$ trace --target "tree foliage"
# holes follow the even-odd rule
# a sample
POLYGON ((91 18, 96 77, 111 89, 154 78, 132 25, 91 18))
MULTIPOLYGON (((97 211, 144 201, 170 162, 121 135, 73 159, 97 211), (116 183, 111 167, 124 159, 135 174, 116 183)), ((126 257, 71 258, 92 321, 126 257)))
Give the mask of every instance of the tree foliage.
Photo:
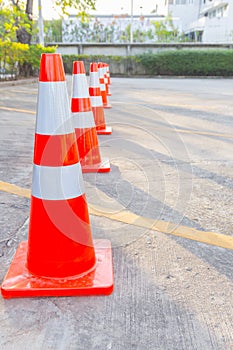
POLYGON ((44 23, 44 38, 46 43, 57 42, 62 42, 62 19, 59 19, 55 20, 45 20, 44 23))
MULTIPOLYGON (((56 51, 56 47, 43 47, 39 45, 29 45, 15 42, 7 41, 0 41, 0 69, 6 76, 10 74, 11 76, 16 78, 19 76, 27 77, 39 74, 38 73, 41 56, 43 52, 52 53, 56 51)), ((4 75, 2 78, 4 79, 4 75)))
MULTIPOLYGON (((0 0, 0 38, 5 41, 6 40, 17 41, 21 43, 27 44, 31 43, 32 34, 33 30, 33 0, 0 0)), ((95 9, 95 4, 96 0, 53 0, 54 5, 58 6, 61 13, 66 14, 69 8, 73 8, 77 11, 77 15, 84 18, 86 13, 89 9, 95 9)))
POLYGON ((96 0, 54 0, 55 5, 59 8, 63 14, 68 14, 67 9, 72 8, 73 8, 77 11, 77 15, 83 17, 81 18, 85 17, 86 14, 89 9, 95 10, 95 6, 96 0))
POLYGON ((178 28, 176 28, 173 22, 171 14, 168 14, 168 15, 165 20, 166 21, 151 21, 151 22, 154 26, 155 35, 157 39, 157 41, 162 42, 168 42, 175 41, 179 41, 179 38, 180 34, 178 28))
POLYGON ((149 20, 142 16, 139 19, 135 19, 132 24, 130 17, 121 22, 122 18, 112 18, 112 22, 103 20, 101 18, 89 16, 87 21, 83 22, 80 18, 76 19, 68 19, 62 23, 62 34, 63 42, 112 42, 117 43, 130 42, 131 36, 131 25, 133 26, 132 31, 134 43, 143 43, 148 42, 152 43, 159 42, 179 42, 184 41, 185 37, 174 24, 171 15, 158 21, 159 20, 149 20))
POLYGON ((8 4, 2 0, 0 0, 0 39, 4 41, 18 41, 22 43, 26 43, 30 41, 31 29, 32 31, 31 24, 31 20, 25 12, 21 9, 22 4, 18 1, 13 3, 11 2, 8 4))

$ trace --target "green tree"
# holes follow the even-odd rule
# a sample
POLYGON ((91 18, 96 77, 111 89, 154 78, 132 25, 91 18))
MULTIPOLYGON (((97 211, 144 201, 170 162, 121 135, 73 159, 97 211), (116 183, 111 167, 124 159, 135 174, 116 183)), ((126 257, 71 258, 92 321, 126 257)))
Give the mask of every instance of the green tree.
POLYGON ((178 28, 176 28, 173 22, 171 14, 168 14, 164 21, 152 21, 150 22, 154 25, 155 35, 155 36, 159 42, 165 42, 178 41, 179 39, 179 32, 178 28))
POLYGON ((131 24, 128 24, 122 34, 120 39, 123 41, 130 41, 130 36, 131 24))
POLYGON ((62 19, 59 19, 55 20, 48 20, 44 21, 44 26, 45 42, 61 42, 62 40, 62 19))
MULTIPOLYGON (((71 7, 77 10, 77 15, 82 17, 82 18, 86 17, 87 11, 90 9, 95 9, 95 6, 96 0, 53 0, 55 5, 60 8, 60 9, 63 14, 68 14, 67 11, 67 9, 71 8, 71 7)), ((32 0, 26 0, 29 1, 34 1, 32 0)))
MULTIPOLYGON (((33 0, 0 0, 0 18, 1 22, 0 29, 1 30, 0 35, 5 32, 12 41, 14 37, 17 41, 21 43, 30 44, 31 42, 33 26, 33 0), (9 22, 10 17, 10 25, 6 23, 9 22), (10 16, 8 11, 8 10, 10 11, 10 16)), ((68 8, 72 7, 77 11, 77 15, 84 18, 86 13, 88 9, 95 9, 95 4, 96 0, 53 0, 54 4, 60 9, 63 14, 67 13, 68 8)))
POLYGON ((0 39, 4 41, 18 41, 22 43, 26 42, 30 39, 29 35, 31 31, 31 22, 28 17, 27 14, 22 11, 18 3, 13 6, 11 4, 7 4, 4 0, 0 0, 0 39), (21 40, 19 40, 20 38, 21 36, 21 40))

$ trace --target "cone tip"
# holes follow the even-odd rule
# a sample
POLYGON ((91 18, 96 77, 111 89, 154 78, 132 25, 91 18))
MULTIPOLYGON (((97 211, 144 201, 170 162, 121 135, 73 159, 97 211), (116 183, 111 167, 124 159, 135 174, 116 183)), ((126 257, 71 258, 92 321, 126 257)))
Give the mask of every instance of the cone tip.
POLYGON ((92 62, 91 64, 90 62, 90 72, 98 72, 98 64, 96 62, 92 62))
POLYGON ((86 73, 85 70, 84 62, 82 61, 77 61, 73 62, 73 74, 84 74, 86 73))
POLYGON ((44 53, 41 55, 40 68, 39 81, 44 82, 65 81, 65 75, 62 58, 61 54, 55 53, 44 53))

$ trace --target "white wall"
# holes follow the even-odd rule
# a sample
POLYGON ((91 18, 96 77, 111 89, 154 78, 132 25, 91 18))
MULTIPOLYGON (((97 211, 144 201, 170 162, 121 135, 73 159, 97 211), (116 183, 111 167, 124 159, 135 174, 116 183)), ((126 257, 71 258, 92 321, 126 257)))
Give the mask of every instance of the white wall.
POLYGON ((167 12, 172 14, 172 17, 176 18, 181 24, 182 30, 186 32, 186 30, 190 24, 198 19, 199 11, 199 0, 186 0, 186 4, 179 4, 183 1, 179 0, 174 0, 174 4, 168 4, 167 7, 167 12))
POLYGON ((218 42, 227 43, 233 41, 233 0, 227 1, 217 0, 212 2, 207 0, 206 7, 202 6, 202 10, 208 9, 208 15, 206 18, 205 26, 203 34, 203 42, 209 43, 212 42, 220 43, 218 42), (223 6, 216 9, 215 5, 223 5, 228 1, 228 6, 226 10, 223 11, 223 6), (214 10, 214 16, 211 16, 213 13, 214 10))
POLYGON ((207 17, 206 22, 206 24, 205 29, 203 35, 203 42, 208 43, 228 43, 233 41, 233 24, 232 19, 228 18, 214 18, 208 19, 207 17))

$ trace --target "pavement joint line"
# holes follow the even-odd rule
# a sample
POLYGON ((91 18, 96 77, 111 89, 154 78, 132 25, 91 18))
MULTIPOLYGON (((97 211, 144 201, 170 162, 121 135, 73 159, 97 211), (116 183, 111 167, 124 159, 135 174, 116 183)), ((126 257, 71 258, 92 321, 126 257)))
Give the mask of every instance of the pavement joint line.
POLYGON ((27 94, 33 95, 37 95, 38 93, 38 91, 32 91, 31 89, 29 90, 20 90, 16 89, 18 90, 12 90, 12 89, 9 91, 13 92, 27 94))
MULTIPOLYGON (((167 130, 175 132, 189 134, 193 134, 207 136, 212 136, 228 138, 233 138, 233 135, 229 134, 211 133, 202 131, 194 130, 187 130, 179 129, 173 128, 175 129, 169 128, 157 128, 155 129, 162 130, 167 130)), ((35 111, 20 109, 8 107, 2 106, 0 106, 0 109, 11 111, 14 111, 22 113, 26 113, 35 115, 36 113, 35 111)))
MULTIPOLYGON (((176 107, 185 108, 189 108, 193 110, 216 110, 217 108, 215 107, 199 105, 180 104, 171 103, 161 104, 163 103, 157 104, 159 103, 154 103, 155 106, 164 107, 176 107)), ((114 104, 125 104, 125 102, 118 101, 114 101, 114 104)), ((135 104, 131 102, 127 102, 126 104, 135 105, 135 104)))
POLYGON ((166 127, 163 127, 159 128, 155 128, 158 130, 167 130, 173 132, 188 134, 195 135, 212 136, 216 137, 231 138, 231 139, 233 138, 233 134, 229 134, 215 133, 202 131, 194 130, 187 130, 175 128, 166 127))
POLYGON ((233 138, 233 135, 231 134, 227 134, 213 133, 202 131, 188 130, 178 129, 174 129, 175 131, 179 133, 194 134, 206 136, 212 136, 228 138, 233 138))
MULTIPOLYGON (((226 235, 213 232, 201 231, 194 228, 179 225, 169 222, 143 217, 124 209, 120 212, 112 214, 106 212, 108 208, 103 208, 98 206, 94 206, 91 204, 88 205, 90 215, 101 217, 127 224, 148 229, 151 230, 184 238, 199 242, 210 245, 233 250, 233 237, 226 235)), ((2 191, 13 194, 23 197, 30 198, 31 196, 31 191, 29 190, 6 182, 0 181, 0 191, 2 191)))
MULTIPOLYGON (((168 127, 161 127, 163 128, 159 128, 159 130, 166 130, 168 129, 172 131, 172 130, 179 133, 192 134, 207 136, 223 137, 226 138, 233 138, 233 135, 231 134, 227 134, 204 131, 194 130, 188 130, 176 128, 168 127)), ((154 109, 153 108, 146 106, 143 107, 150 110, 150 111, 154 109)))
POLYGON ((23 113, 31 114, 35 115, 36 113, 35 111, 20 109, 8 107, 2 106, 0 106, 0 109, 9 111, 13 111, 23 113))
POLYGON ((193 110, 215 110, 218 108, 214 107, 199 105, 195 105, 183 104, 167 103, 165 104, 155 104, 156 106, 160 106, 164 107, 168 106, 169 107, 176 107, 185 108, 189 108, 193 110))

